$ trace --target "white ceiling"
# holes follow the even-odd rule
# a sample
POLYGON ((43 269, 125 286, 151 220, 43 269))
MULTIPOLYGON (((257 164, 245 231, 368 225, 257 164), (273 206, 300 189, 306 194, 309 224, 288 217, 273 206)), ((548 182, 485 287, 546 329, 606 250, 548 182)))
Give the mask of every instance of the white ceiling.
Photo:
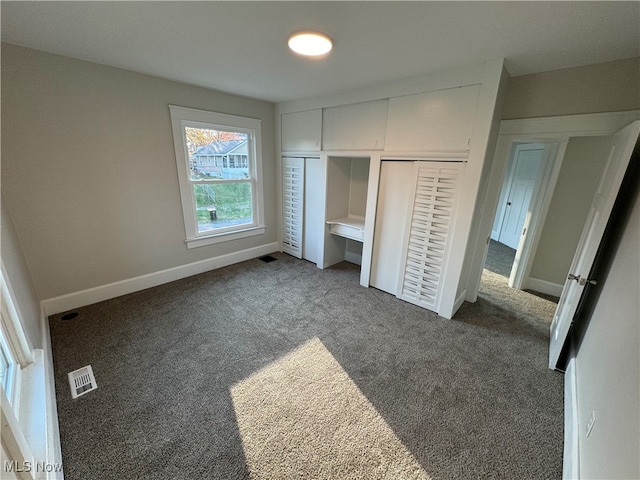
POLYGON ((512 76, 640 56, 640 2, 402 2, 269 2, 1 2, 2 41, 201 86, 276 102, 334 93, 427 72, 457 67, 503 57, 512 76), (289 34, 299 29, 316 29, 331 35, 335 41, 334 52, 322 60, 305 59, 291 54, 285 45, 289 34))

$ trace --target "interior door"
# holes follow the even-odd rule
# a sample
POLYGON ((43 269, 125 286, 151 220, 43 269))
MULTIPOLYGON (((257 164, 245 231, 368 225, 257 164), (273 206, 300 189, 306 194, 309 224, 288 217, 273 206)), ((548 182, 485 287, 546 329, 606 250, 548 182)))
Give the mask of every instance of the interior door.
POLYGON ((594 198, 574 256, 568 277, 565 283, 550 329, 551 336, 550 340, 549 365, 550 369, 563 368, 559 364, 560 355, 567 339, 569 330, 585 287, 595 280, 587 278, 590 271, 612 210, 613 206, 640 132, 640 121, 636 121, 613 135, 613 141, 604 173, 594 198))
POLYGON ((512 248, 517 249, 535 185, 540 171, 540 167, 544 150, 540 148, 532 148, 527 145, 521 145, 516 148, 512 178, 510 186, 499 238, 499 242, 512 248))

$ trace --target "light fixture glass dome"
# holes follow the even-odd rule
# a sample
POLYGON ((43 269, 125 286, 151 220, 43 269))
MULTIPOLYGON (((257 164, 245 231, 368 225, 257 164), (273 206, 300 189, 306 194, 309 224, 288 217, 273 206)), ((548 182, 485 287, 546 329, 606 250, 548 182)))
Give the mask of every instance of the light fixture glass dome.
POLYGON ((288 45, 290 49, 299 54, 307 56, 321 56, 331 51, 332 47, 332 39, 327 35, 319 32, 305 31, 293 33, 289 38, 288 45))

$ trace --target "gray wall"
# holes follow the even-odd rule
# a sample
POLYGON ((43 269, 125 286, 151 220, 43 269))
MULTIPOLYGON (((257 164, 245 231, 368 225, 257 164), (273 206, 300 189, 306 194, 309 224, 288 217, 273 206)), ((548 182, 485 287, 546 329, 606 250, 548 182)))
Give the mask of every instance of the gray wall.
POLYGON ((1 250, 0 254, 8 277, 7 281, 11 286, 16 302, 16 308, 19 312, 25 334, 33 349, 44 348, 42 334, 40 304, 31 279, 22 250, 16 236, 14 227, 3 203, 1 209, 1 228, 0 232, 1 244, 1 250))
POLYGON ((4 200, 26 259, 39 299, 46 299, 231 253, 277 241, 274 104, 223 93, 11 45, 2 44, 2 188, 4 200), (168 104, 170 104, 262 119, 263 167, 267 234, 188 250, 186 246, 168 104))
POLYGON ((631 110, 640 109, 640 56, 635 58, 547 72, 521 76, 511 78, 506 101, 502 116, 503 119, 515 119, 631 110))
POLYGON ((612 141, 611 137, 576 137, 569 140, 564 157, 535 256, 530 274, 531 277, 557 284, 563 286, 594 196, 609 155, 612 141))
POLYGON ((614 260, 575 360, 577 383, 578 424, 581 478, 640 478, 640 345, 640 196, 636 196, 635 204, 614 260), (586 437, 586 426, 593 411, 596 421, 589 437, 586 437))

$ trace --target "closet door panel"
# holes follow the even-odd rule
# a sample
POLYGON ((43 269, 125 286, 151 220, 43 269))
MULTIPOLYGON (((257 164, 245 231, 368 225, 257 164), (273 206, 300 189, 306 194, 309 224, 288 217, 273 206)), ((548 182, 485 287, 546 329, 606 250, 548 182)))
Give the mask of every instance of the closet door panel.
POLYGON ((304 176, 305 162, 304 158, 283 157, 282 162, 282 251, 298 258, 302 258, 303 225, 304 203, 304 176))
POLYGON ((406 212, 410 206, 410 187, 413 177, 413 161, 382 161, 381 166, 374 234, 370 280, 370 285, 386 292, 396 295, 398 290, 398 283, 402 258, 402 243, 404 235, 406 212))
POLYGON ((321 181, 325 175, 322 161, 318 158, 308 158, 305 160, 304 173, 304 200, 303 241, 302 258, 317 264, 320 262, 321 258, 322 239, 324 232, 324 218, 325 192, 325 182, 321 181))
POLYGON ((404 234, 400 286, 397 297, 433 311, 438 312, 447 262, 449 257, 452 233, 454 227, 458 193, 465 167, 464 163, 432 162, 415 162, 413 171, 414 185, 412 193, 413 200, 404 234))

